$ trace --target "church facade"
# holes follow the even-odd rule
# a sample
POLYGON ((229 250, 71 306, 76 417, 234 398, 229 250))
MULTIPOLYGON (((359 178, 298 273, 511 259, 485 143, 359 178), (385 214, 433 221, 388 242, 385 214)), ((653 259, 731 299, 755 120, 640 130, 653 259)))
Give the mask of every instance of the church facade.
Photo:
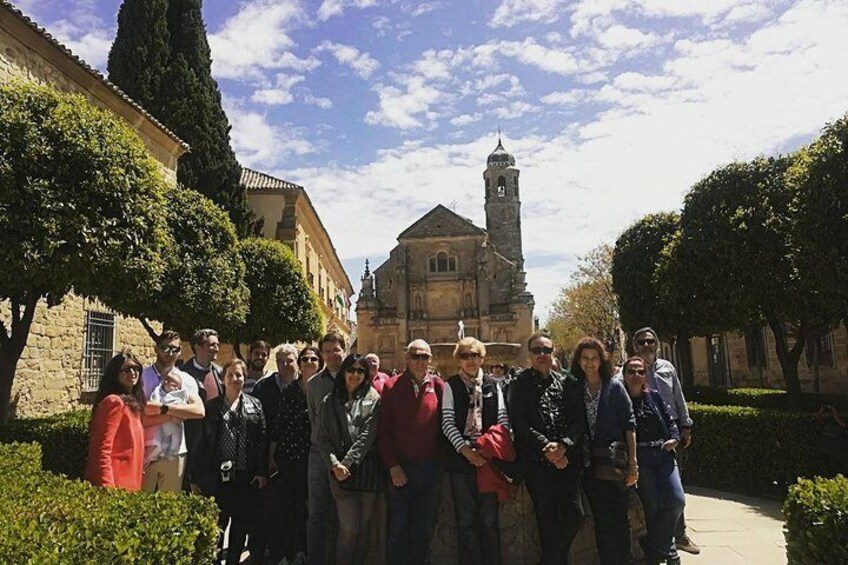
POLYGON ((432 344, 456 342, 461 321, 465 336, 474 336, 485 343, 520 344, 506 349, 513 358, 501 360, 519 365, 526 357, 526 340, 534 330, 533 297, 526 288, 521 231, 521 207, 518 170, 513 156, 506 151, 499 138, 497 148, 488 157, 484 174, 486 230, 440 204, 427 213, 398 236, 398 244, 384 263, 372 271, 367 263, 357 307, 357 351, 361 353, 374 352, 380 355, 384 369, 404 368, 404 348, 410 340, 421 338, 432 344))

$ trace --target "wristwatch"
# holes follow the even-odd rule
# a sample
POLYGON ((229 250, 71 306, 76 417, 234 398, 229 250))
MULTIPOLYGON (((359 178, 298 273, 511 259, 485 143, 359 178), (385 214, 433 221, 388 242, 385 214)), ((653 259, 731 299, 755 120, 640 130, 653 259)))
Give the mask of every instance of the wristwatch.
POLYGON ((169 406, 165 404, 164 404, 160 406, 160 415, 164 415, 168 413, 169 409, 169 406))

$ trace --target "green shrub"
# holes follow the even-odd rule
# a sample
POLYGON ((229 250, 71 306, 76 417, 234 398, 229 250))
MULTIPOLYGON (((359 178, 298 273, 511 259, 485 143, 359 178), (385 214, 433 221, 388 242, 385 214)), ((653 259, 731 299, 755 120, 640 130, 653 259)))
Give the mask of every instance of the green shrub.
POLYGON ((811 479, 802 479, 791 487, 783 508, 785 519, 784 533, 786 541, 788 561, 790 565, 834 565, 848 563, 848 479, 840 475, 832 479, 825 479, 818 477, 811 479))
MULTIPOLYGON (((687 398, 690 402, 718 406, 739 406, 757 408, 785 410, 794 410, 790 403, 790 399, 785 390, 777 389, 749 388, 724 388, 696 386, 687 398)), ((817 411, 821 405, 832 405, 843 411, 848 411, 848 396, 828 394, 804 393, 802 397, 802 411, 817 411)))
POLYGON ((120 489, 96 487, 79 480, 68 479, 39 469, 33 465, 39 451, 37 445, 9 444, 0 447, 0 563, 62 564, 67 563, 158 563, 181 564, 208 563, 213 561, 217 534, 217 507, 211 499, 177 493, 131 493, 120 489))
POLYGON ((692 444, 686 451, 686 461, 683 467, 684 480, 689 483, 720 489, 757 494, 784 494, 788 486, 796 482, 797 478, 819 475, 834 476, 839 470, 839 462, 823 459, 816 451, 822 428, 813 416, 807 413, 729 406, 710 406, 693 404, 689 410, 694 423, 692 444))
POLYGON ((0 443, 17 442, 35 442, 41 445, 43 456, 41 465, 45 469, 57 474, 63 474, 70 478, 83 478, 88 450, 88 430, 91 414, 91 410, 77 410, 41 418, 24 418, 11 421, 0 429, 0 443))

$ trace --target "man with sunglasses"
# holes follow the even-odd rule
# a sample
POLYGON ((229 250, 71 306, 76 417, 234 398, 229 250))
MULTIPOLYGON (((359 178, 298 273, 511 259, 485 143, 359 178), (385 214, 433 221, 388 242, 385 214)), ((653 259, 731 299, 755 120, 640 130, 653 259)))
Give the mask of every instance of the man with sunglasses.
POLYGON ((419 339, 411 342, 406 349, 406 370, 400 375, 388 381, 383 389, 378 426, 378 445, 384 463, 390 474, 389 500, 388 564, 393 565, 424 565, 435 525, 441 469, 439 454, 441 446, 440 416, 444 381, 428 372, 432 353, 428 343, 419 339))
POLYGON ((560 565, 567 562, 571 545, 579 530, 583 516, 580 487, 582 479, 582 458, 580 442, 586 430, 585 409, 578 381, 567 372, 560 374, 552 369, 554 348, 550 335, 546 330, 532 334, 528 341, 530 367, 520 373, 512 384, 508 401, 510 419, 515 435, 515 446, 518 458, 525 466, 525 479, 534 506, 540 537, 543 565, 560 565))
MULTIPOLYGON (((633 341, 636 355, 642 359, 645 363, 647 381, 649 388, 658 392, 666 404, 671 418, 675 421, 680 431, 682 448, 688 448, 691 442, 691 434, 692 422, 679 378, 673 364, 668 361, 657 357, 659 342, 656 332, 651 327, 644 327, 636 331, 633 336, 633 341)), ((694 554, 700 554, 700 547, 689 538, 686 528, 685 519, 682 513, 675 532, 675 541, 677 549, 694 554)), ((675 453, 679 469, 682 476, 682 459, 683 449, 677 449, 675 453)))
MULTIPOLYGON (((204 407, 199 395, 196 381, 186 373, 176 368, 175 364, 181 351, 181 336, 175 331, 165 331, 160 335, 155 346, 156 360, 153 364, 143 369, 142 376, 145 397, 149 399, 157 386, 168 376, 176 375, 182 383, 182 390, 187 390, 187 401, 185 405, 159 405, 159 414, 145 417, 144 422, 146 439, 154 438, 158 432, 159 426, 166 422, 179 423, 181 430, 181 442, 177 457, 160 457, 151 462, 144 470, 142 484, 142 488, 151 492, 162 491, 179 492, 182 488, 186 467, 188 448, 184 431, 183 420, 198 420, 203 418, 205 414, 204 407)), ((156 407, 156 403, 148 401, 147 411, 156 407)))

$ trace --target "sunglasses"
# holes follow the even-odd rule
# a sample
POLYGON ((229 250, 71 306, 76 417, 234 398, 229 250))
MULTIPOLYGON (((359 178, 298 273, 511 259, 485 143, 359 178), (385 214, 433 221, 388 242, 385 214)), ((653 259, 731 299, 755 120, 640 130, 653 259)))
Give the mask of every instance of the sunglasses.
POLYGON ((175 355, 180 353, 182 349, 181 346, 161 345, 158 347, 161 352, 175 355))
POLYGON ((300 360, 301 363, 318 363, 320 358, 316 357, 308 356, 306 357, 302 357, 300 360))
POLYGON ((458 357, 463 360, 475 359, 481 356, 478 352, 470 351, 468 352, 463 352, 458 354, 458 357))
POLYGON ((645 345, 652 345, 656 343, 656 340, 652 338, 649 338, 645 339, 640 339, 635 342, 640 346, 645 345))
POLYGON ((626 373, 629 375, 644 375, 646 374, 646 370, 644 369, 628 369, 626 373))
POLYGON ((553 353, 554 349, 550 347, 534 347, 529 350, 535 355, 549 355, 553 353))
POLYGON ((366 369, 360 367, 358 368, 351 368, 347 369, 348 374, 349 373, 356 373, 361 375, 365 375, 367 373, 366 369))
POLYGON ((120 373, 125 374, 134 373, 139 374, 141 371, 141 367, 134 365, 130 366, 125 366, 120 369, 120 373))
POLYGON ((411 354, 410 357, 412 360, 419 361, 425 361, 430 359, 431 358, 431 354, 425 353, 419 353, 415 354, 411 354))

